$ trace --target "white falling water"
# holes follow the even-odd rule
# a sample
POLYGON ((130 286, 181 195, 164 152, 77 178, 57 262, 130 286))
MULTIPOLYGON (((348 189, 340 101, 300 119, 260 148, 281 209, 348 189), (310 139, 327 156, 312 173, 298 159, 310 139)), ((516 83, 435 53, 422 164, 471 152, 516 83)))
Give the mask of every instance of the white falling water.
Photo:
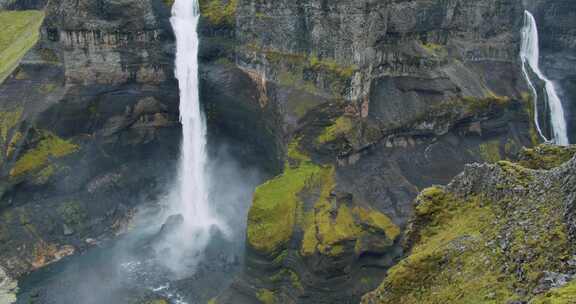
POLYGON ((548 141, 544 135, 539 124, 537 104, 538 98, 538 93, 535 86, 530 79, 530 75, 527 70, 527 65, 531 68, 534 73, 545 83, 546 101, 550 109, 550 113, 553 133, 553 142, 559 145, 569 145, 569 140, 567 134, 567 125, 562 104, 555 87, 554 83, 547 78, 541 71, 539 67, 539 57, 540 55, 538 30, 535 18, 529 11, 525 11, 524 18, 524 25, 522 29, 522 42, 520 55, 522 62, 522 68, 526 79, 531 89, 534 96, 534 108, 536 126, 538 131, 543 138, 548 141))
POLYGON ((206 127, 204 117, 200 106, 198 88, 198 42, 197 28, 199 17, 198 0, 176 0, 173 6, 171 22, 176 38, 176 77, 179 81, 180 97, 180 117, 183 133, 179 178, 179 188, 180 211, 184 218, 184 230, 178 244, 173 244, 187 251, 186 255, 200 256, 205 248, 210 238, 210 230, 217 227, 223 232, 225 227, 215 217, 210 207, 208 194, 206 170, 207 161, 206 146, 206 127))

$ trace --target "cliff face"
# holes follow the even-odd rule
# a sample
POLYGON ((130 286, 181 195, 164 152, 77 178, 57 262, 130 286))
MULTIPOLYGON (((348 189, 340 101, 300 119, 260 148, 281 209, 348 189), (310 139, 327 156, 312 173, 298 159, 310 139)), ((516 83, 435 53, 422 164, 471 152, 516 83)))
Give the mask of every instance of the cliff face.
MULTIPOLYGON (((421 280, 407 276, 397 258, 429 245, 434 236, 443 237, 444 222, 428 228, 416 224, 445 213, 429 214, 421 210, 464 203, 480 216, 513 216, 500 213, 501 197, 516 203, 525 198, 536 199, 535 189, 553 189, 539 184, 549 178, 556 181, 572 169, 532 170, 509 163, 469 167, 461 178, 473 184, 482 184, 482 176, 503 182, 523 193, 509 193, 487 182, 474 198, 457 180, 447 188, 420 195, 418 201, 429 200, 413 208, 419 190, 434 184, 446 184, 472 162, 496 163, 516 156, 520 149, 540 141, 533 129, 531 102, 520 68, 518 54, 524 4, 532 10, 541 23, 546 67, 571 95, 572 4, 569 0, 557 2, 504 0, 388 0, 334 1, 202 0, 201 5, 201 94, 209 124, 210 138, 232 137, 233 152, 277 175, 256 189, 248 220, 245 269, 230 288, 214 301, 221 303, 355 303, 369 291, 381 286, 362 300, 369 303, 407 297, 410 293, 394 288, 421 280), (402 243, 407 225, 410 244, 402 243), (380 286, 388 269, 401 277, 388 276, 380 286), (408 225, 415 212, 416 221, 408 225)), ((2 151, 0 217, 0 264, 13 277, 84 248, 91 240, 121 231, 139 201, 154 201, 169 178, 178 155, 177 86, 173 76, 173 39, 168 21, 170 0, 119 0, 111 1, 67 0, 48 2, 39 42, 0 88, 2 151)), ((496 273, 479 273, 487 278, 471 288, 469 296, 528 299, 538 288, 543 271, 572 275, 563 263, 545 255, 549 267, 517 264, 516 249, 488 259, 505 259, 507 268, 496 273), (505 283, 520 287, 521 292, 494 282, 509 272, 518 277, 505 283), (496 295, 470 294, 473 290, 495 286, 496 295)), ((451 238, 444 247, 478 248, 478 223, 470 218, 471 224, 458 231, 462 246, 451 238)), ((0 8, 44 8, 44 1, 0 1, 0 8)), ((500 223, 493 235, 520 229, 500 223)), ((549 241, 565 251, 572 250, 563 242, 549 241)), ((564 186, 553 184, 554 190, 570 192, 564 186)), ((527 228, 542 232, 539 222, 527 228)), ((419 267, 410 254, 405 261, 419 267)), ((559 205, 560 197, 545 197, 559 205)), ((454 258, 443 252, 438 259, 454 258)), ((472 277, 481 265, 473 265, 472 277)))
POLYGON ((395 257, 403 253, 394 231, 403 230, 413 210, 412 201, 419 189, 436 183, 444 184, 461 171, 465 163, 476 161, 494 162, 515 155, 521 146, 538 141, 531 129, 529 98, 521 75, 518 56, 523 7, 518 1, 302 1, 248 1, 239 1, 236 16, 236 65, 252 78, 261 110, 272 112, 276 126, 276 141, 284 167, 283 174, 257 188, 248 220, 248 245, 245 274, 217 300, 224 303, 279 302, 317 303, 354 302, 364 293, 376 286, 395 257), (275 187, 288 181, 295 183, 291 189, 275 187), (381 220, 366 221, 373 217, 381 220))
MULTIPOLYGON (((113 235, 123 229, 138 202, 154 200, 172 174, 175 161, 178 157, 179 135, 177 106, 178 100, 177 85, 172 76, 171 31, 168 23, 169 7, 161 1, 52 1, 45 8, 46 17, 40 31, 40 41, 25 57, 18 68, 0 87, 0 101, 2 117, 0 215, 0 265, 12 276, 17 276, 80 250, 102 238, 113 235)), ((25 9, 32 2, 15 1, 12 6, 25 9)))
POLYGON ((435 187, 426 189, 418 195, 415 215, 406 236, 406 244, 410 249, 408 255, 388 271, 388 275, 379 288, 362 298, 363 303, 570 303, 576 296, 573 279, 576 272, 574 265, 574 214, 576 171, 575 147, 565 149, 551 146, 541 146, 533 150, 524 151, 518 163, 503 161, 496 164, 470 165, 446 187, 435 187))

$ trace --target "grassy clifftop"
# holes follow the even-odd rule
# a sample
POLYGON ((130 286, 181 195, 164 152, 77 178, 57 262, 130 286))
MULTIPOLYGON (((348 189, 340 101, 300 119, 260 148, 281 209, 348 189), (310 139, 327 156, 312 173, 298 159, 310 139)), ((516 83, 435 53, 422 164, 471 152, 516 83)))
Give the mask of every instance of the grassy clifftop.
POLYGON ((425 190, 418 196, 415 215, 406 236, 409 254, 389 271, 386 278, 378 289, 364 297, 362 303, 420 303, 540 303, 561 304, 576 303, 576 291, 573 279, 576 273, 574 235, 574 199, 576 159, 562 165, 574 155, 574 147, 564 148, 552 146, 543 146, 525 150, 520 163, 502 162, 492 165, 471 165, 447 187, 433 187, 425 190))
POLYGON ((39 37, 39 29, 44 18, 44 13, 40 11, 0 11, 0 84, 4 81, 17 66, 19 62, 29 49, 35 45, 39 37))

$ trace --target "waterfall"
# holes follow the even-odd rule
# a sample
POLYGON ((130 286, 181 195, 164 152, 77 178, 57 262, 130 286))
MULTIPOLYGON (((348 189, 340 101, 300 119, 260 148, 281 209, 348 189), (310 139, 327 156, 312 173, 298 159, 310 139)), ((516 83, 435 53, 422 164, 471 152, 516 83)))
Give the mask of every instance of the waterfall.
POLYGON ((545 99, 550 111, 553 134, 553 140, 555 144, 562 145, 568 145, 567 126, 562 103, 557 93, 554 83, 545 76, 541 71, 539 65, 539 43, 538 30, 535 18, 529 11, 525 11, 524 16, 524 25, 522 29, 522 42, 520 55, 522 62, 522 66, 523 72, 534 97, 534 118, 537 129, 540 135, 544 140, 549 141, 544 135, 539 124, 538 111, 538 93, 536 87, 530 79, 530 75, 527 68, 528 65, 536 76, 545 83, 545 99))
POLYGON ((197 29, 199 18, 199 8, 197 0, 176 0, 173 6, 171 22, 176 38, 176 48, 175 75, 179 82, 180 96, 180 119, 182 126, 182 134, 181 155, 179 173, 178 198, 180 202, 179 211, 184 218, 183 233, 185 237, 182 241, 188 251, 192 250, 192 254, 198 256, 202 254, 210 238, 210 230, 217 227, 223 232, 225 227, 217 220, 210 207, 209 201, 206 169, 207 163, 206 144, 206 125, 199 101, 198 82, 198 49, 199 43, 197 29))

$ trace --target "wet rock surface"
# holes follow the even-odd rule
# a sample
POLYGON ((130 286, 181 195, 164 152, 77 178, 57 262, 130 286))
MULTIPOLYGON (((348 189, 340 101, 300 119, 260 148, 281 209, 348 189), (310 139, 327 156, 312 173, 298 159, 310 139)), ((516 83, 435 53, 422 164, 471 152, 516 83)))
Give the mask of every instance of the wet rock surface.
MULTIPOLYGON (((248 223, 267 224, 280 235, 262 234, 279 245, 271 252, 247 239, 245 256, 212 251, 195 276, 171 282, 189 300, 205 301, 217 294, 198 296, 207 285, 225 286, 233 277, 232 287, 219 295, 217 303, 346 303, 359 301, 362 295, 380 285, 387 271, 405 253, 399 235, 391 236, 372 222, 371 215, 404 232, 414 213, 414 199, 422 189, 434 184, 446 184, 470 163, 515 159, 522 146, 530 146, 540 141, 533 128, 531 102, 520 69, 518 56, 523 9, 531 8, 542 28, 544 71, 563 88, 563 96, 569 99, 572 93, 572 5, 570 1, 518 1, 514 0, 446 1, 238 1, 205 0, 201 2, 200 94, 205 106, 211 145, 225 137, 230 153, 270 175, 282 174, 265 185, 284 178, 295 183, 296 194, 273 193, 276 204, 268 210, 270 217, 259 217, 257 210, 269 200, 255 200, 248 223), (293 222, 269 221, 285 211, 288 205, 294 213, 293 222), (320 179, 312 173, 329 172, 330 179, 320 179), (320 232, 328 226, 339 233, 335 235, 320 232)), ((144 202, 157 202, 175 176, 179 137, 177 85, 173 77, 173 39, 169 23, 169 0, 73 1, 0 0, 0 7, 14 9, 47 8, 40 42, 26 57, 10 78, 0 86, 1 173, 0 192, 0 264, 13 278, 74 253, 80 253, 126 230, 137 207, 144 202)), ((548 170, 558 165, 556 160, 531 158, 549 150, 521 158, 522 166, 548 170)), ((114 292, 146 302, 159 294, 127 285, 114 292)), ((547 292, 569 274, 551 269, 536 289, 547 292)), ((62 282, 44 282, 26 296, 46 301, 44 294, 62 282)), ((465 252, 473 238, 463 237, 450 244, 458 252, 465 252)), ((74 281, 79 266, 73 266, 63 280, 74 281)), ((574 233, 574 217, 567 212, 568 229, 574 233)))

